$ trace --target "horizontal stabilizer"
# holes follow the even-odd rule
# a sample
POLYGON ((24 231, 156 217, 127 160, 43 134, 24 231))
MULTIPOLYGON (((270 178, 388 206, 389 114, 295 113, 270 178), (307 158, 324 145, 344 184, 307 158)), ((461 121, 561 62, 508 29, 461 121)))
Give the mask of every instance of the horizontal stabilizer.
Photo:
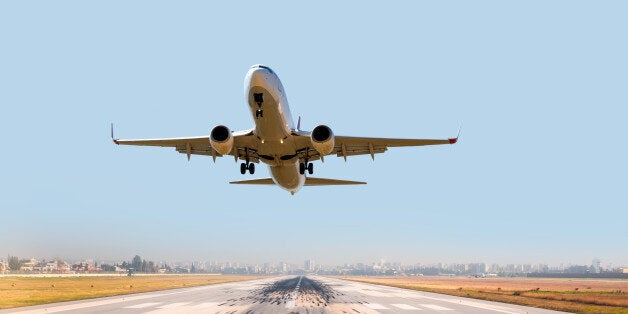
POLYGON ((256 179, 248 180, 236 181, 228 182, 231 184, 240 184, 259 185, 273 185, 275 184, 272 178, 264 178, 262 179, 256 179))
MULTIPOLYGON (((349 185, 366 184, 366 182, 331 179, 307 177, 304 186, 315 186, 338 185, 349 185)), ((237 184, 260 185, 273 185, 275 184, 272 178, 264 178, 262 179, 257 179, 237 181, 228 182, 231 184, 237 184)))
POLYGON ((315 186, 336 185, 349 185, 366 184, 366 182, 356 181, 341 180, 333 179, 319 178, 307 177, 304 185, 307 186, 315 186))

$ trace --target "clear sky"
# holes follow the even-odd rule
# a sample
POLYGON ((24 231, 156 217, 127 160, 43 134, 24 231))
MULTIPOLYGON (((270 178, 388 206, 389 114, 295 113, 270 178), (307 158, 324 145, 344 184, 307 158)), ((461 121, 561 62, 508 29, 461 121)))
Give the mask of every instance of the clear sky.
MULTIPOLYGON (((284 261, 299 263, 308 258, 326 264, 384 259, 405 262, 590 263, 594 257, 611 264, 628 266, 627 152, 625 143, 628 95, 627 1, 411 1, 398 3, 354 1, 260 3, 256 1, 1 1, 0 6, 0 127, 2 138, 0 170, 0 256, 129 259, 136 253, 147 259, 212 260, 249 262, 284 261), (336 134, 360 136, 443 138, 454 136, 463 123, 461 141, 455 146, 392 149, 377 157, 329 158, 314 165, 318 177, 368 181, 366 186, 304 188, 294 196, 277 187, 231 186, 227 181, 244 179, 232 158, 212 159, 194 155, 190 161, 173 149, 115 146, 109 139, 109 123, 114 121, 119 138, 172 137, 206 135, 215 124, 225 124, 233 130, 250 128, 253 124, 243 96, 243 78, 250 65, 261 63, 272 67, 283 81, 294 117, 302 116, 304 129, 327 123, 336 134)), ((267 168, 259 167, 255 177, 268 177, 267 168)))

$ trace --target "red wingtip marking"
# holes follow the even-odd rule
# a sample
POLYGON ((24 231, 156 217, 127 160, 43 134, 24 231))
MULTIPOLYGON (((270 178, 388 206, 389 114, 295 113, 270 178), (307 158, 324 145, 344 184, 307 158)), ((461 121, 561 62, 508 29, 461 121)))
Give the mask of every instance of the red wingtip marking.
POLYGON ((449 141, 450 144, 454 144, 457 143, 458 139, 459 138, 450 138, 449 141))
POLYGON ((118 140, 114 139, 113 142, 118 145, 119 145, 119 144, 118 140))

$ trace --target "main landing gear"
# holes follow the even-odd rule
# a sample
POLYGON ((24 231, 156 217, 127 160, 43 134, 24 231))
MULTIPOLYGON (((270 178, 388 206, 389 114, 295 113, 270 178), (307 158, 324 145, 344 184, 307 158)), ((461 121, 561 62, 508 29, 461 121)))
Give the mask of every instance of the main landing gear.
POLYGON ((244 174, 248 171, 251 175, 255 173, 255 164, 253 163, 241 163, 240 170, 241 174, 244 174))
POLYGON ((252 176, 255 172, 255 164, 250 162, 249 156, 249 152, 248 148, 245 148, 245 163, 241 163, 240 170, 241 174, 245 174, 247 169, 252 176))
POLYGON ((313 164, 311 163, 305 162, 299 164, 299 170, 301 175, 305 174, 306 169, 310 175, 313 174, 313 164))

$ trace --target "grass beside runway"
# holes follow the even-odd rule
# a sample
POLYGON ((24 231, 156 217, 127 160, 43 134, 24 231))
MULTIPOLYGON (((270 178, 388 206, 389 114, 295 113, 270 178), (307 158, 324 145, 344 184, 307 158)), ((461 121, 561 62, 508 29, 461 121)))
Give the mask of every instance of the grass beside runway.
POLYGON ((78 300, 135 293, 206 285, 238 281, 259 279, 261 277, 247 276, 197 275, 179 275, 125 276, 113 275, 107 276, 37 277, 15 276, 0 277, 0 309, 19 307, 66 301, 78 300))
POLYGON ((554 310, 578 313, 628 313, 628 280, 590 279, 499 278, 440 277, 425 277, 337 277, 341 279, 361 282, 450 295, 536 307, 554 310))

